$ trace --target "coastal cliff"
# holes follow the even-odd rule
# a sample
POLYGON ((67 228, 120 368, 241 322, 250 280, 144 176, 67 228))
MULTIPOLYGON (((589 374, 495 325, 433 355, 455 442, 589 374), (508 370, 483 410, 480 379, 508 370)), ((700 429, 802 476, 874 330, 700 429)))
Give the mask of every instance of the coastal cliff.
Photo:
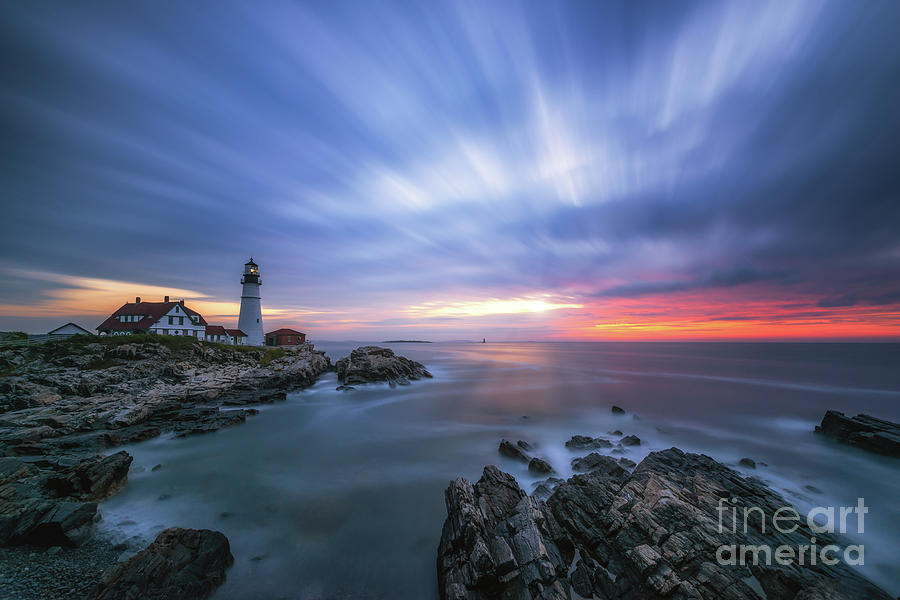
POLYGON ((318 376, 331 368, 330 360, 309 343, 290 350, 228 346, 166 336, 127 336, 108 338, 75 337, 69 340, 0 351, 0 368, 5 372, 0 384, 0 455, 43 455, 105 448, 148 439, 168 430, 180 435, 206 432, 244 421, 254 409, 228 408, 283 399, 286 391, 311 385, 318 376))

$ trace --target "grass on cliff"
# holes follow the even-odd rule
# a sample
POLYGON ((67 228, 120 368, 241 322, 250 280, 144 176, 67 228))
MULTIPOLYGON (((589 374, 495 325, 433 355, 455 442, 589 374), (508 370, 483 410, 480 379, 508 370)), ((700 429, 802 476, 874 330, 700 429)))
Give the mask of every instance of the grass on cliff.
POLYGON ((269 365, 273 361, 279 359, 285 356, 287 352, 282 348, 278 347, 276 348, 272 348, 266 351, 266 352, 260 361, 261 366, 265 366, 269 365))
POLYGON ((46 356, 58 356, 82 351, 90 344, 99 344, 108 348, 112 348, 128 344, 135 344, 139 345, 152 343, 161 345, 176 353, 190 352, 196 346, 212 347, 239 353, 261 352, 259 348, 247 346, 238 346, 198 340, 188 336, 177 336, 150 334, 131 334, 133 335, 110 336, 75 335, 63 340, 52 341, 32 348, 39 348, 41 353, 46 356))

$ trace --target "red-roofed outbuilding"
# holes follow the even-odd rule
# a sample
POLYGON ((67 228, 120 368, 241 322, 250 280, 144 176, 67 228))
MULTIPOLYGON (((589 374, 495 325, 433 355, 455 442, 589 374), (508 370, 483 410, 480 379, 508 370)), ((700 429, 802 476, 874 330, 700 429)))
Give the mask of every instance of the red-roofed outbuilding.
POLYGON ((293 346, 305 343, 306 339, 306 334, 292 329, 282 328, 265 334, 265 341, 267 346, 293 346))

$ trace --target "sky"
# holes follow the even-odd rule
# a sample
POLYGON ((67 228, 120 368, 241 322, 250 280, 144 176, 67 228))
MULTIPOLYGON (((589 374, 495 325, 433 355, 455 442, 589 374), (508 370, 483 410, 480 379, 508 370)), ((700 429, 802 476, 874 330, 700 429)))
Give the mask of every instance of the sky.
POLYGON ((476 2, 451 0, 435 2, 6 2, 0 10, 0 202, 0 329, 42 333, 70 320, 92 329, 126 301, 180 297, 214 323, 236 326, 242 265, 251 257, 261 266, 264 326, 300 328, 312 339, 667 340, 900 340, 900 11, 898 2, 476 2))

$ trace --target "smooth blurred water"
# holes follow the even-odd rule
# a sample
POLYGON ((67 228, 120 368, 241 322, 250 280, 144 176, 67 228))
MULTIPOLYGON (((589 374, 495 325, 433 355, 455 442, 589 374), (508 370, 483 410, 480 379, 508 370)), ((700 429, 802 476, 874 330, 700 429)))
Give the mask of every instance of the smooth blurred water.
MULTIPOLYGON (((229 537, 236 563, 214 598, 436 598, 436 550, 445 513, 443 492, 450 480, 460 476, 476 480, 485 464, 495 464, 515 475, 528 492, 536 482, 523 465, 497 455, 499 439, 527 440, 566 477, 572 456, 563 443, 573 434, 603 435, 614 429, 639 436, 644 443, 625 454, 637 462, 649 452, 673 446, 706 453, 733 466, 744 455, 769 466, 743 472, 760 477, 787 496, 803 512, 814 506, 852 506, 862 496, 870 508, 865 533, 854 538, 867 546, 864 574, 894 594, 900 594, 900 569, 895 555, 900 543, 900 462, 833 443, 811 433, 826 409, 866 413, 900 422, 900 344, 546 343, 390 344, 397 352, 425 363, 436 378, 393 389, 379 385, 338 393, 333 373, 281 404, 266 406, 245 424, 208 435, 182 439, 160 438, 126 448, 135 457, 128 487, 102 505, 103 528, 115 536, 148 542, 161 528, 176 526, 219 529, 229 537), (625 417, 610 414, 612 403, 627 409, 625 417)), ((345 355, 359 343, 321 343, 333 360, 345 355)))

